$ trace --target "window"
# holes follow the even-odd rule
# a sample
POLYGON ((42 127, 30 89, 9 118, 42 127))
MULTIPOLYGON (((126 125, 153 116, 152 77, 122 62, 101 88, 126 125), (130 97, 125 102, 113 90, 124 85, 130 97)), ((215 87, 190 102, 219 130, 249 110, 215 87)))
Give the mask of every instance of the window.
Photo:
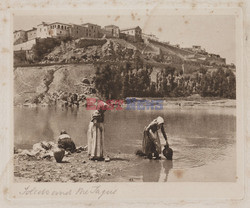
POLYGON ((63 26, 61 26, 61 29, 63 29, 63 26))
POLYGON ((62 34, 62 31, 60 31, 60 34, 62 34))
POLYGON ((57 25, 57 28, 60 29, 60 25, 57 25))

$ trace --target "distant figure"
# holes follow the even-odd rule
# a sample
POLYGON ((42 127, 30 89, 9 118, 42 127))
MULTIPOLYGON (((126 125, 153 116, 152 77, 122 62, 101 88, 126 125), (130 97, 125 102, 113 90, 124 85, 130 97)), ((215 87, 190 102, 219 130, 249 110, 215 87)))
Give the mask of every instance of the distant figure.
POLYGON ((70 136, 69 136, 65 130, 62 130, 58 139, 58 147, 63 149, 67 151, 70 151, 71 153, 75 152, 76 148, 76 147, 73 141, 70 136))
POLYGON ((153 153, 156 159, 160 159, 161 149, 161 145, 158 133, 158 130, 162 129, 161 130, 162 134, 166 141, 166 147, 170 147, 169 146, 166 133, 165 132, 163 125, 164 124, 164 120, 163 118, 159 116, 154 120, 146 127, 145 127, 144 131, 142 152, 150 159, 152 159, 153 155, 153 153))
POLYGON ((105 102, 100 108, 100 109, 95 111, 92 115, 92 117, 89 126, 87 135, 88 141, 88 151, 89 159, 92 160, 97 160, 101 161, 104 160, 103 152, 104 146, 104 126, 103 121, 104 123, 104 119, 105 107, 108 105, 105 102))

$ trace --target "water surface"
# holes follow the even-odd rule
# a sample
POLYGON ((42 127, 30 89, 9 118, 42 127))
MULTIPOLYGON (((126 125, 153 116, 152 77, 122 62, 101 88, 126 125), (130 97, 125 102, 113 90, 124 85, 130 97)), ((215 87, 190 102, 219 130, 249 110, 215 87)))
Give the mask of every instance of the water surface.
MULTIPOLYGON (((168 136, 169 142, 174 151, 174 157, 172 162, 163 159, 159 161, 150 160, 139 158, 137 160, 144 160, 135 168, 129 169, 116 177, 114 180, 125 181, 130 177, 135 181, 235 181, 236 173, 236 123, 235 108, 211 107, 203 107, 167 108, 166 106, 164 110, 146 111, 107 111, 105 115, 105 152, 133 154, 136 150, 141 148, 143 132, 144 127, 159 115, 163 117, 165 121, 165 128, 168 136)), ((14 113, 15 145, 19 148, 31 148, 34 143, 45 140, 55 142, 60 132, 64 128, 71 136, 77 146, 87 144, 87 139, 86 135, 91 112, 86 110, 82 107, 65 109, 52 107, 45 108, 16 108, 14 113)), ((162 144, 164 144, 164 139, 160 133, 162 144)))

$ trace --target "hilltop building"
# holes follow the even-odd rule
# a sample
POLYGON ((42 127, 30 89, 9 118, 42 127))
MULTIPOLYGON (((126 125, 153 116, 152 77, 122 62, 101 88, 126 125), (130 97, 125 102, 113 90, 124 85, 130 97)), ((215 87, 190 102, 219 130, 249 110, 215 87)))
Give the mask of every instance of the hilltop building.
POLYGON ((214 54, 208 54, 207 58, 206 56, 206 61, 211 65, 217 65, 221 66, 226 65, 226 60, 225 58, 221 58, 220 55, 214 54))
POLYGON ((201 53, 206 52, 205 49, 202 49, 201 46, 195 45, 193 45, 191 50, 195 52, 201 53))
POLYGON ((142 38, 145 42, 146 41, 150 40, 159 41, 158 37, 152 34, 148 34, 142 33, 142 38))
POLYGON ((50 24, 43 22, 37 26, 37 38, 57 37, 64 37, 69 36, 69 29, 70 25, 62 23, 56 22, 50 24))
POLYGON ((18 31, 14 31, 14 45, 22 43, 26 41, 27 41, 27 36, 26 31, 22 30, 16 30, 18 31))
POLYGON ((37 37, 40 38, 45 38, 49 37, 48 28, 48 23, 42 22, 41 24, 37 25, 37 37))
POLYGON ((120 36, 120 30, 118 26, 112 25, 107 25, 107 27, 106 25, 102 31, 103 34, 107 37, 112 37, 119 38, 120 36))
POLYGON ((47 37, 65 37, 69 36, 69 30, 70 26, 71 25, 62 23, 56 22, 54 23, 52 23, 48 25, 48 32, 49 36, 47 37))
POLYGON ((135 41, 142 41, 142 29, 138 26, 136 27, 129 28, 123 29, 122 28, 121 33, 123 33, 128 40, 135 41))
POLYGON ((69 31, 70 38, 71 36, 74 39, 76 39, 84 37, 88 37, 88 28, 84 27, 80 25, 72 24, 70 24, 69 31))
POLYGON ((27 37, 27 41, 35 39, 37 36, 37 28, 34 28, 34 27, 30 30, 26 31, 27 37))
POLYGON ((81 26, 86 27, 88 29, 88 33, 87 37, 92 38, 97 38, 101 37, 101 26, 95 24, 89 23, 84 23, 86 24, 82 24, 81 26))

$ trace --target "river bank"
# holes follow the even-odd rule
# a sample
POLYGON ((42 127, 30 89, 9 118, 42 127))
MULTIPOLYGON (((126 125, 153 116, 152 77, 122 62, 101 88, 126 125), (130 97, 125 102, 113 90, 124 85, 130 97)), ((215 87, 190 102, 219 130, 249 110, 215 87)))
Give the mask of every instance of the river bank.
POLYGON ((183 97, 179 98, 127 98, 128 102, 123 106, 125 107, 129 106, 132 103, 141 105, 141 103, 146 106, 157 105, 158 109, 161 106, 172 107, 199 106, 210 107, 208 106, 215 107, 213 106, 220 107, 236 107, 236 100, 232 99, 227 99, 212 97, 202 97, 198 95, 194 95, 196 96, 183 97))
MULTIPOLYGON (((143 106, 147 109, 148 109, 152 106, 156 106, 161 109, 161 106, 172 108, 175 107, 188 107, 192 106, 197 107, 230 107, 235 108, 236 106, 236 100, 232 99, 210 98, 204 98, 196 99, 190 98, 186 97, 188 98, 127 98, 124 100, 113 100, 114 106, 115 107, 111 109, 117 109, 117 107, 121 110, 120 106, 123 109, 130 109, 132 103, 135 107, 135 111, 139 105, 142 109, 137 109, 139 110, 143 110, 143 106)), ((86 107, 88 104, 88 99, 83 101, 85 102, 78 102, 78 104, 77 105, 73 104, 69 104, 65 105, 66 102, 59 102, 55 104, 51 105, 53 106, 64 107, 86 107)), ((15 106, 18 107, 32 107, 30 108, 39 107, 43 107, 52 106, 48 104, 23 103, 25 104, 19 104, 15 106)), ((97 97, 90 97, 88 98, 94 99, 99 100, 97 97)), ((93 105, 93 101, 91 101, 91 105, 93 105)))
POLYGON ((118 174, 124 170, 138 164, 138 160, 136 163, 137 156, 133 155, 125 154, 109 154, 110 162, 99 161, 97 162, 89 160, 86 151, 83 151, 79 153, 75 153, 68 155, 64 157, 62 163, 57 163, 53 157, 48 157, 44 159, 37 159, 33 157, 26 155, 22 155, 14 154, 14 181, 17 182, 96 182, 107 181, 112 180, 113 176, 118 174))

